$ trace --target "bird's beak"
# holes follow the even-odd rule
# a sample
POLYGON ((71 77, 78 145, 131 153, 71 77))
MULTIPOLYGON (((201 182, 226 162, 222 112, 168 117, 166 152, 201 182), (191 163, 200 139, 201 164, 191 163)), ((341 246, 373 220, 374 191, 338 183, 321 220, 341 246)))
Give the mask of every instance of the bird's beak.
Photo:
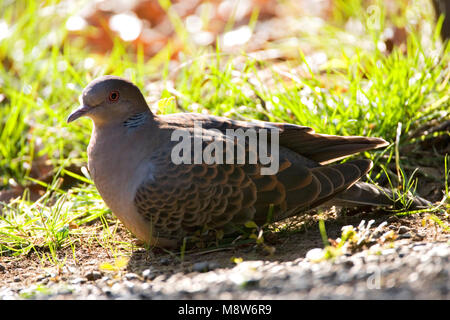
POLYGON ((67 123, 69 123, 81 117, 91 110, 92 108, 92 107, 85 105, 81 105, 81 106, 72 112, 69 116, 67 120, 67 123))

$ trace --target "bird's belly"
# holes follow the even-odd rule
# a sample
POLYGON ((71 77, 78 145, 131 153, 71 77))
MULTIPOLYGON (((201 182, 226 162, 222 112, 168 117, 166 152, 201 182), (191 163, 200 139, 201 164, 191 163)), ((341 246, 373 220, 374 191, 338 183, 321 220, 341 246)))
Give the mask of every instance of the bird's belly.
POLYGON ((126 148, 122 145, 117 144, 113 145, 108 144, 102 137, 98 137, 93 143, 91 140, 88 150, 88 167, 92 178, 100 195, 106 204, 125 226, 137 236, 144 241, 149 242, 148 230, 150 229, 149 223, 142 218, 138 213, 134 201, 136 191, 143 179, 151 174, 151 167, 143 155, 138 152, 133 153, 132 158, 128 152, 123 152, 126 148), (106 148, 109 152, 104 152, 106 148))

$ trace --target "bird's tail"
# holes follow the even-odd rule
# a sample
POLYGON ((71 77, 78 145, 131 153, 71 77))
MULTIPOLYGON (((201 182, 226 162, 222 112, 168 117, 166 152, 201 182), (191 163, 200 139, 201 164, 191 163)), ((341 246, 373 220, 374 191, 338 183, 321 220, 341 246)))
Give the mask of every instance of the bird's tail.
POLYGON ((414 210, 423 209, 431 206, 433 204, 425 199, 418 196, 413 196, 409 193, 402 199, 399 195, 395 194, 391 189, 375 186, 375 185, 363 182, 357 182, 345 191, 339 194, 329 202, 326 205, 336 205, 346 207, 362 205, 383 206, 392 206, 399 209, 406 207, 410 210, 414 210))

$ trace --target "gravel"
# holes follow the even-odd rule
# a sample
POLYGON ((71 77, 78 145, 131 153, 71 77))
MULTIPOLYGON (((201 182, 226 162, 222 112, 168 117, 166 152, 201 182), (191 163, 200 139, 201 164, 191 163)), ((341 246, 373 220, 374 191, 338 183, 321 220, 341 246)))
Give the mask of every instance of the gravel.
POLYGON ((115 274, 103 274, 97 271, 91 271, 82 276, 68 274, 66 280, 49 276, 42 277, 42 281, 24 288, 13 283, 9 286, 0 288, 0 299, 154 299, 336 299, 449 299, 450 277, 450 250, 448 242, 422 243, 409 243, 396 241, 393 248, 379 249, 375 251, 371 249, 348 255, 339 256, 333 261, 312 262, 307 257, 285 262, 256 260, 242 262, 231 268, 224 268, 212 261, 199 262, 192 265, 190 271, 158 275, 152 268, 146 269, 139 273, 123 273, 120 278, 115 274))

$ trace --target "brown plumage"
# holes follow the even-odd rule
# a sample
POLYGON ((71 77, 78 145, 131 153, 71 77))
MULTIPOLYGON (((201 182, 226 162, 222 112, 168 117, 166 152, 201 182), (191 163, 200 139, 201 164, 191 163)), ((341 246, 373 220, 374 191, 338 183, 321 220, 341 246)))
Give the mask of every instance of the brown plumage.
MULTIPOLYGON (((387 142, 379 138, 323 135, 315 133, 311 128, 289 124, 235 121, 227 118, 188 113, 157 116, 152 114, 138 88, 130 82, 118 77, 106 76, 95 80, 87 86, 82 95, 83 105, 69 116, 69 122, 83 115, 89 116, 95 122, 88 150, 90 172, 100 194, 106 203, 124 224, 138 237, 146 242, 162 246, 174 246, 185 236, 203 228, 223 229, 228 233, 250 220, 263 225, 272 206, 273 222, 301 213, 321 205, 331 205, 331 201, 343 205, 367 204, 378 205, 390 205, 393 201, 375 186, 357 181, 372 168, 371 160, 355 160, 340 164, 325 165, 359 152, 386 146, 387 142), (258 157, 257 163, 246 163, 210 164, 174 164, 171 158, 172 151, 178 141, 171 141, 172 134, 176 129, 194 134, 194 122, 201 123, 203 139, 202 148, 207 148, 212 141, 230 141, 227 129, 279 130, 279 171, 272 175, 261 175, 261 168, 266 167, 258 157)), ((417 198, 412 201, 414 206, 426 206, 428 201, 417 198)), ((255 149, 245 143, 246 161, 255 149)), ((193 138, 190 143, 194 148, 193 138)))

